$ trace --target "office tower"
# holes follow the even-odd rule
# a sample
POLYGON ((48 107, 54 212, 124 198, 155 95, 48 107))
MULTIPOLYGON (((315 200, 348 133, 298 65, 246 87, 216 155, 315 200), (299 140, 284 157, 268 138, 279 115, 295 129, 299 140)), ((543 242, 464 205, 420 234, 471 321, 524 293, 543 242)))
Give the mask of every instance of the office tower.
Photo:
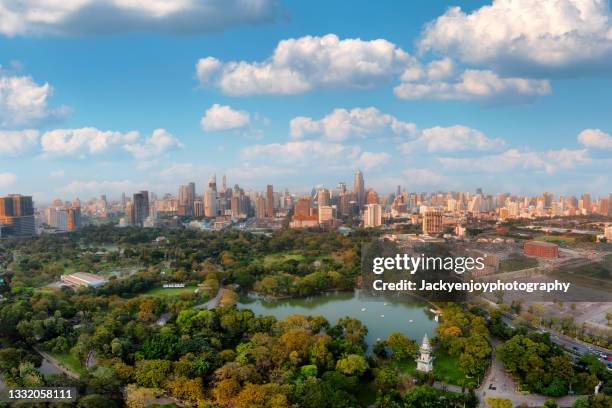
POLYGON ((477 196, 478 194, 483 195, 483 191, 482 188, 477 188, 476 191, 477 196))
POLYGON ((584 193, 583 195, 582 193, 581 201, 582 205, 580 207, 581 210, 587 214, 590 214, 592 205, 591 204, 591 198, 589 193, 584 193))
POLYGON ((125 209, 127 202, 127 198, 125 193, 123 192, 122 191, 121 198, 121 208, 124 209, 125 209))
POLYGON ((51 227, 55 228, 58 232, 64 232, 68 230, 68 212, 64 208, 60 207, 50 207, 45 210, 45 215, 47 224, 51 227))
POLYGON ((476 194, 471 201, 467 210, 474 213, 478 213, 482 211, 482 195, 480 194, 476 194))
POLYGON ((377 193, 373 190, 368 190, 366 196, 366 204, 378 204, 379 202, 379 198, 377 193))
POLYGON ((354 177, 353 192, 355 195, 355 199, 360 209, 362 208, 365 203, 365 191, 364 180, 362 172, 358 169, 356 172, 354 177))
POLYGON ((599 214, 605 216, 608 214, 609 210, 609 202, 607 198, 601 198, 599 201, 599 205, 598 212, 599 214))
POLYGON ((34 208, 31 196, 23 196, 18 194, 9 195, 0 198, 0 224, 4 224, 3 230, 3 234, 17 236, 35 235, 35 231, 34 208))
POLYGON ((233 220, 234 219, 238 219, 239 215, 239 196, 234 194, 231 198, 231 206, 230 206, 233 220))
POLYGON ((67 210, 67 231, 74 231, 80 228, 81 224, 81 208, 79 207, 72 207, 67 210))
POLYGON ((304 197, 299 199, 298 200, 295 205, 294 210, 294 216, 303 217, 310 217, 311 201, 309 197, 304 197))
POLYGON ((442 213, 439 209, 428 208, 423 215, 423 219, 422 224, 423 233, 429 235, 439 234, 443 233, 442 213))
POLYGON ((266 206, 267 204, 266 216, 272 218, 274 217, 274 203, 273 186, 271 185, 267 185, 266 194, 266 206))
POLYGON ((256 213, 256 218, 260 219, 264 219, 266 216, 266 202, 265 198, 261 195, 258 194, 255 199, 256 213))
POLYGON ((319 207, 323 206, 327 206, 330 204, 331 196, 329 190, 328 190, 324 188, 320 188, 317 192, 317 204, 319 207))
POLYGON ((366 204, 363 217, 364 228, 376 227, 382 225, 382 206, 379 204, 366 204))
POLYGON ((214 190, 210 189, 204 193, 204 215, 207 217, 217 217, 217 208, 216 189, 216 185, 214 190))
POLYGON ((186 185, 182 185, 179 187, 178 208, 178 216, 193 216, 193 203, 195 199, 195 183, 190 183, 186 185))
POLYGON ((612 193, 609 193, 608 202, 609 206, 608 207, 608 216, 612 216, 612 193))
POLYGON ((131 201, 127 201, 125 208, 125 217, 127 225, 132 225, 133 227, 134 215, 134 207, 132 202, 131 201))
POLYGON ((222 182, 221 193, 225 194, 227 190, 227 181, 225 173, 222 177, 222 182))
POLYGON ((205 215, 205 205, 203 201, 201 200, 195 200, 194 203, 194 217, 199 217, 197 218, 204 217, 205 215))
POLYGON ((545 192, 543 193, 544 203, 544 207, 548 209, 549 207, 550 209, 554 200, 554 193, 550 192, 545 192))
POLYGON ((396 193, 396 197, 402 196, 401 195, 401 186, 399 185, 397 185, 396 193))
POLYGON ((328 223, 334 220, 335 219, 336 207, 327 205, 325 206, 319 206, 318 209, 318 220, 320 224, 328 223))
POLYGON ((130 217, 130 224, 134 226, 141 227, 144 225, 144 221, 148 216, 149 212, 148 191, 143 191, 134 194, 133 197, 131 212, 130 217))
POLYGON ((352 196, 351 193, 349 193, 345 191, 339 196, 338 203, 338 209, 340 214, 345 216, 349 215, 351 206, 351 200, 352 196))

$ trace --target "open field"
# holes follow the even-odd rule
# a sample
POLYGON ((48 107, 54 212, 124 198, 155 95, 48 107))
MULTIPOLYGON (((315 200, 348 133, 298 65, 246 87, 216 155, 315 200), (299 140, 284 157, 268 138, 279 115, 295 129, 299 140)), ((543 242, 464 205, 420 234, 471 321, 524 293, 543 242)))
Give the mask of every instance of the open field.
POLYGON ((151 289, 144 293, 144 295, 155 296, 163 296, 167 297, 178 296, 185 293, 193 293, 196 288, 198 287, 194 286, 188 286, 181 288, 167 288, 159 287, 151 289))
POLYGON ((559 236, 551 235, 541 235, 543 236, 538 236, 534 238, 534 240, 539 241, 552 243, 559 244, 563 244, 567 245, 576 243, 576 239, 575 238, 559 236))
POLYGON ((476 382, 476 380, 474 379, 467 378, 459 369, 458 359, 449 355, 442 351, 440 349, 434 353, 434 375, 436 379, 443 382, 460 386, 471 381, 476 382))
POLYGON ((294 260, 299 262, 304 260, 306 258, 302 254, 286 252, 287 253, 278 253, 267 255, 263 258, 263 262, 265 267, 269 267, 275 264, 284 262, 290 260, 294 260))

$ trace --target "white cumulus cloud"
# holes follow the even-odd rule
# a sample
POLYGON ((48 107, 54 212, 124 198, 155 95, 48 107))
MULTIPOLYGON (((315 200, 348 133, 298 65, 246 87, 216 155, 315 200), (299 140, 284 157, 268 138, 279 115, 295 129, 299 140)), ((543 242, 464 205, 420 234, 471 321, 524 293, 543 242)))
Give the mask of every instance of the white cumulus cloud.
POLYGON ((71 129, 56 129, 44 133, 41 138, 41 146, 44 154, 61 156, 68 155, 81 155, 102 153, 108 151, 111 147, 137 141, 139 133, 134 131, 125 133, 114 131, 104 131, 91 127, 71 129))
POLYGON ((257 144, 245 147, 241 152, 241 156, 246 159, 270 160, 286 164, 297 165, 305 165, 326 162, 341 160, 355 159, 360 152, 360 148, 346 146, 339 143, 332 143, 316 140, 305 140, 303 141, 292 141, 285 143, 257 144))
POLYGON ((241 110, 236 110, 231 107, 226 105, 214 104, 207 110, 201 120, 202 129, 207 132, 219 131, 243 128, 250 124, 250 115, 248 112, 241 110))
POLYGON ((385 152, 363 152, 359 157, 355 163, 355 167, 362 168, 367 171, 375 169, 387 164, 391 161, 391 155, 385 152))
POLYGON ((329 140, 336 141, 340 141, 345 140, 351 137, 365 137, 374 135, 383 136, 387 135, 398 136, 407 136, 415 134, 416 130, 416 126, 414 123, 406 122, 400 120, 391 115, 382 113, 377 108, 371 107, 366 108, 355 108, 350 110, 338 108, 322 118, 318 120, 308 117, 296 117, 290 121, 290 136, 297 139, 309 135, 320 135, 329 140))
POLYGON ((8 36, 25 35, 47 35, 113 34, 123 32, 146 32, 197 33, 219 31, 236 26, 268 23, 278 19, 281 9, 279 0, 98 0, 22 0, 17 2, 10 0, 0 0, 0 33, 8 36))
POLYGON ((351 39, 341 39, 333 33, 323 36, 308 36, 280 41, 270 58, 260 62, 234 61, 224 62, 212 57, 202 58, 196 63, 196 73, 202 85, 219 87, 225 94, 234 95, 275 94, 296 94, 305 92, 315 88, 342 88, 365 89, 389 81, 401 72, 412 59, 406 52, 389 41, 382 39, 371 40, 351 39))
POLYGON ((429 152, 446 152, 469 151, 480 151, 495 150, 503 148, 506 144, 502 139, 496 138, 490 138, 479 130, 460 125, 456 125, 448 127, 442 127, 438 126, 422 130, 417 138, 411 141, 402 144, 401 148, 404 153, 410 153, 419 149, 423 149, 429 152))
POLYGON ((590 165, 592 161, 586 149, 565 149, 542 151, 519 150, 515 148, 511 148, 499 154, 488 155, 475 158, 460 158, 442 157, 438 158, 439 162, 446 168, 454 170, 459 170, 471 172, 482 172, 493 173, 506 172, 516 170, 539 170, 551 174, 560 169, 569 169, 585 165, 590 165))
POLYGON ((0 128, 30 126, 41 121, 56 117, 60 117, 68 113, 69 109, 66 107, 53 108, 49 106, 49 99, 53 91, 52 87, 48 83, 40 84, 37 83, 29 76, 6 75, 0 68, 0 128))
POLYGON ((508 72, 525 72, 531 71, 551 72, 578 68, 582 69, 612 67, 612 21, 608 0, 493 0, 492 4, 481 7, 467 14, 459 7, 453 7, 426 26, 418 42, 421 51, 430 51, 455 58, 467 64, 484 64, 508 72))
POLYGON ((612 136, 609 134, 599 129, 585 129, 579 133, 578 137, 578 141, 583 145, 588 148, 597 149, 612 149, 612 136))
POLYGON ((460 75, 449 80, 450 72, 436 71, 425 74, 418 68, 410 67, 403 73, 401 84, 394 88, 395 95, 403 99, 465 100, 474 100, 494 104, 503 104, 531 102, 539 96, 545 95, 551 92, 549 80, 544 80, 513 77, 500 77, 495 72, 488 70, 480 70, 470 69, 463 71, 460 75), (443 76, 448 80, 437 80, 443 76))
POLYGON ((130 143, 123 146, 123 148, 134 156, 137 160, 144 160, 159 156, 170 150, 183 147, 182 143, 170 133, 164 129, 155 129, 150 137, 139 143, 130 143))
POLYGON ((17 156, 32 149, 34 147, 38 145, 39 133, 37 130, 29 129, 28 130, 8 131, 0 130, 0 156, 17 156))

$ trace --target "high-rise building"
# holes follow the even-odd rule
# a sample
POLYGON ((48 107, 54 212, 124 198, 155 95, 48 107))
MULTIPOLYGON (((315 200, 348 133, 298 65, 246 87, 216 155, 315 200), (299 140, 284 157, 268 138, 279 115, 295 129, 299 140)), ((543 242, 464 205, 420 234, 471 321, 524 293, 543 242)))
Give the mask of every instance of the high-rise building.
POLYGON ((130 224, 138 227, 142 227, 146 218, 147 218, 149 214, 149 210, 148 191, 141 191, 133 195, 133 199, 131 209, 130 220, 130 224))
POLYGON ((362 208, 365 203, 365 187, 364 180, 362 172, 358 169, 355 174, 354 178, 353 189, 353 193, 355 194, 355 198, 358 204, 360 209, 362 208))
POLYGON ((271 185, 267 185, 266 194, 266 216, 270 218, 274 218, 274 201, 273 186, 271 185))
POLYGON ((20 236, 35 235, 35 225, 33 201, 31 196, 23 196, 18 194, 9 195, 0 198, 0 224, 3 224, 3 234, 8 235, 20 236))
POLYGON ((184 185, 179 186, 178 209, 178 216, 193 216, 193 212, 195 196, 195 183, 191 182, 190 184, 184 185))
POLYGON ((423 233, 429 235, 442 234, 443 232, 442 212, 439 209, 429 208, 425 210, 423 216, 422 225, 423 233))
POLYGON ((318 209, 318 220, 320 224, 322 224, 330 222, 334 220, 335 219, 336 207, 327 205, 325 206, 319 206, 318 209))
POLYGON ((298 199, 294 207, 294 216, 303 217, 309 217, 311 212, 311 201, 309 197, 304 197, 299 199, 298 199))
POLYGON ((204 215, 207 217, 217 217, 217 207, 216 186, 215 189, 216 190, 210 189, 204 193, 204 215))
POLYGON ((80 228, 81 224, 81 208, 79 207, 72 207, 67 210, 67 231, 74 231, 80 228))
POLYGON ((222 177, 222 182, 221 193, 225 194, 227 190, 227 181, 225 173, 222 177))
POLYGON ((382 225, 382 206, 379 204, 366 204, 363 217, 364 228, 376 227, 382 225))
POLYGON ((317 192, 317 203, 319 207, 323 206, 327 206, 330 204, 331 196, 329 190, 328 190, 324 188, 320 188, 317 192))
POLYGON ((195 200, 194 203, 194 217, 201 217, 205 216, 205 206, 203 201, 201 200, 195 200))
POLYGON ((585 213, 590 215, 592 207, 591 204, 591 198, 589 193, 584 193, 584 195, 583 193, 580 201, 581 203, 580 209, 585 213))
POLYGON ((365 203, 368 204, 378 204, 379 202, 379 197, 377 193, 373 190, 368 190, 366 195, 366 199, 365 203))
POLYGON ((258 194, 255 199, 256 214, 256 218, 260 219, 264 219, 266 216, 266 202, 265 198, 261 195, 258 194))

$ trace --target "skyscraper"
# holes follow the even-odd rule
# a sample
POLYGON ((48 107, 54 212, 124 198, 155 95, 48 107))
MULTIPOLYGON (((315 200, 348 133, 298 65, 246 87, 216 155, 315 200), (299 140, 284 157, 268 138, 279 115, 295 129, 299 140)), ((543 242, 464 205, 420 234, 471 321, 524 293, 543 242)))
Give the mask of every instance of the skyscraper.
POLYGON ((362 172, 358 169, 355 174, 354 178, 353 191, 356 200, 360 209, 362 208, 365 203, 365 191, 364 180, 362 172))
POLYGON ((255 199, 256 213, 256 218, 261 219, 265 218, 266 214, 266 202, 265 198, 261 195, 258 194, 255 199))
POLYGON ((179 193, 178 212, 179 216, 193 216, 193 212, 195 196, 195 183, 190 183, 186 185, 181 185, 179 188, 179 193))
POLYGON ((363 217, 364 228, 376 227, 382 225, 382 206, 379 204, 366 204, 363 217))
POLYGON ((149 209, 148 192, 143 190, 133 195, 133 199, 130 217, 130 221, 131 225, 141 227, 144 225, 144 220, 148 217, 149 213, 149 209))
POLYGON ((424 234, 431 235, 439 234, 443 233, 443 228, 442 213, 440 210, 432 208, 428 208, 423 215, 423 219, 422 226, 424 234))
POLYGON ((68 209, 67 214, 67 231, 74 231, 80 228, 81 222, 81 208, 79 207, 73 207, 68 209))
POLYGON ((267 217, 272 218, 274 217, 274 203, 273 186, 271 185, 267 185, 266 196, 266 203, 267 207, 266 214, 267 217))
POLYGON ((36 231, 35 229, 34 210, 33 204, 31 196, 23 196, 18 194, 0 197, 0 224, 4 224, 3 233, 10 235, 21 236, 34 235, 36 231))

